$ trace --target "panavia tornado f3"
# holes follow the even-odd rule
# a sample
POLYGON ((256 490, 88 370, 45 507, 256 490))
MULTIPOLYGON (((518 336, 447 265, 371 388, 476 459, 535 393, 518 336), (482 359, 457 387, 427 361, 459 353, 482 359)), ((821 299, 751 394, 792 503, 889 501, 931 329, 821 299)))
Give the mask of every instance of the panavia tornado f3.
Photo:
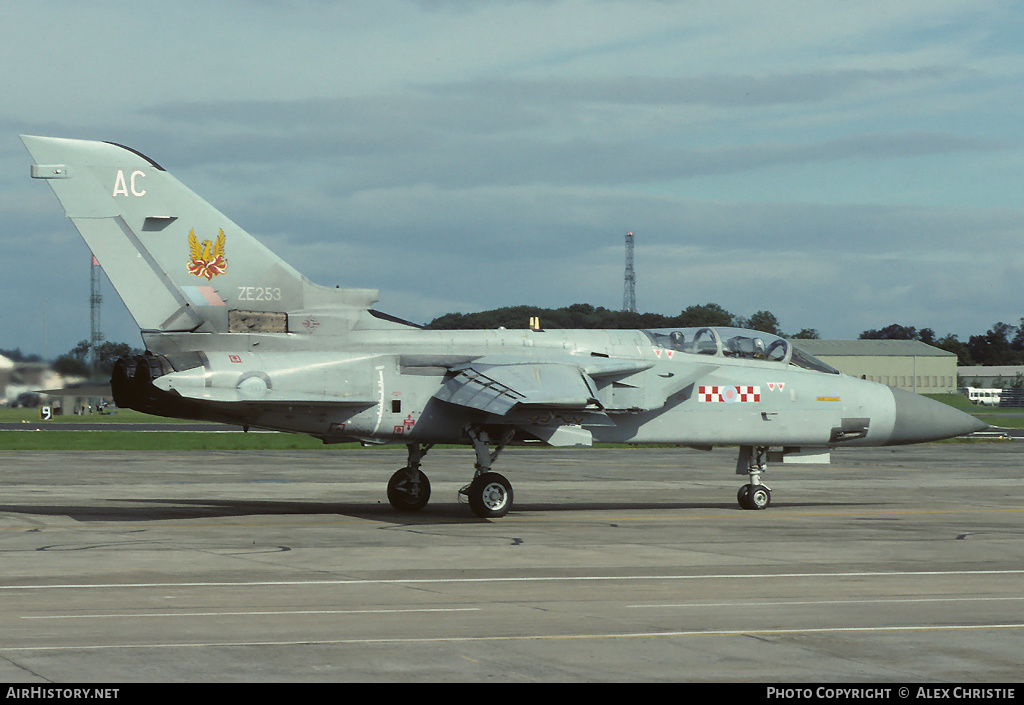
POLYGON ((973 417, 925 397, 841 374, 780 337, 744 329, 622 330, 428 330, 373 309, 376 290, 331 288, 314 284, 146 156, 114 143, 22 136, 33 161, 31 177, 47 181, 140 327, 147 352, 117 361, 110 384, 116 405, 162 416, 216 421, 313 436, 327 443, 406 444, 409 459, 389 480, 386 496, 397 511, 417 511, 428 503, 431 488, 420 463, 434 443, 468 444, 476 451, 475 474, 460 493, 477 517, 505 516, 514 503, 511 483, 491 467, 511 441, 537 441, 556 446, 589 446, 596 442, 739 447, 736 473, 748 477, 737 494, 740 507, 756 510, 769 506, 771 493, 761 480, 768 461, 827 462, 830 448, 908 444, 964 435, 987 427, 973 417))

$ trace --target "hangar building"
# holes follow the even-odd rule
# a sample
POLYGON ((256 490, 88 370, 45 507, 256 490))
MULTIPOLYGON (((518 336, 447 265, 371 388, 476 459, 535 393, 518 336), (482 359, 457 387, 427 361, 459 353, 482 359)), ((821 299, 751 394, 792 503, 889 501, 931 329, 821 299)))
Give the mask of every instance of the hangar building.
POLYGON ((965 386, 983 388, 1007 388, 1019 383, 1024 377, 1024 365, 1007 365, 1005 366, 962 366, 957 368, 965 386))
POLYGON ((919 341, 905 340, 808 340, 801 339, 789 341, 795 346, 846 374, 921 394, 953 393, 957 392, 957 358, 955 354, 934 347, 919 341))

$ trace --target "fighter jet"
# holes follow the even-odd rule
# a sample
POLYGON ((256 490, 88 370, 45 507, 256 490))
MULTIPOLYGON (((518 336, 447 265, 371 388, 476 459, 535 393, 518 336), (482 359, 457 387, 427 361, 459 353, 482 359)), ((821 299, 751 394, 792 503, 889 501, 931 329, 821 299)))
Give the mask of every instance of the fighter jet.
POLYGON ((510 442, 539 442, 556 446, 589 446, 596 442, 679 445, 698 448, 739 446, 736 474, 748 476, 736 495, 741 508, 757 510, 769 507, 772 492, 761 480, 769 462, 827 462, 830 448, 908 444, 964 435, 987 427, 969 415, 922 396, 843 375, 782 338, 745 329, 623 330, 546 330, 537 325, 519 330, 438 331, 425 329, 374 309, 377 290, 330 288, 314 284, 142 153, 114 143, 22 136, 33 161, 31 176, 48 182, 139 326, 147 352, 118 360, 110 382, 116 405, 162 416, 216 421, 313 436, 326 443, 405 444, 408 461, 388 481, 387 496, 396 511, 413 512, 426 506, 431 488, 420 462, 437 443, 471 445, 477 458, 472 479, 459 493, 478 518, 503 517, 513 506, 513 485, 492 467, 510 442))

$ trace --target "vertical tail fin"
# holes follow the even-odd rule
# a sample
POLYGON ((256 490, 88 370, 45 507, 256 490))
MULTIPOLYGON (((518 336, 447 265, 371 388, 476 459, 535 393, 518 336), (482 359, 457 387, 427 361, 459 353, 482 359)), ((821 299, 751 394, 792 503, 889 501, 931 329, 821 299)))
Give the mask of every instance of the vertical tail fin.
POLYGON ((268 331, 287 332, 287 315, 311 311, 330 312, 366 310, 378 299, 376 290, 326 288, 312 283, 229 219, 178 181, 154 161, 131 149, 111 143, 30 136, 21 136, 33 159, 32 178, 46 179, 143 332, 229 332, 240 317, 250 321, 261 316, 268 322, 268 331))

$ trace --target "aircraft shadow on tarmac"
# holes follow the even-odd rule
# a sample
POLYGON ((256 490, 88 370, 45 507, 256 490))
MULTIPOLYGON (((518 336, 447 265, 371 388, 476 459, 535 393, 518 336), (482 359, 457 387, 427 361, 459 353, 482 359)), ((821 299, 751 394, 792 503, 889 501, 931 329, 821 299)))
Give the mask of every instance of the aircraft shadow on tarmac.
MULTIPOLYGON (((399 513, 388 503, 331 503, 308 501, 149 499, 130 500, 120 499, 106 506, 80 506, 64 504, 44 505, 0 505, 0 514, 17 514, 47 516, 64 516, 79 522, 148 522, 252 516, 292 516, 335 515, 364 520, 407 525, 457 524, 501 522, 474 516, 465 505, 454 502, 436 502, 415 513, 399 513)), ((539 514, 597 512, 647 511, 656 513, 683 510, 715 510, 750 517, 751 513, 730 502, 583 502, 521 503, 508 517, 531 513, 539 514)), ((785 508, 824 510, 836 507, 850 508, 867 506, 875 503, 830 501, 816 502, 785 503, 785 508)))

